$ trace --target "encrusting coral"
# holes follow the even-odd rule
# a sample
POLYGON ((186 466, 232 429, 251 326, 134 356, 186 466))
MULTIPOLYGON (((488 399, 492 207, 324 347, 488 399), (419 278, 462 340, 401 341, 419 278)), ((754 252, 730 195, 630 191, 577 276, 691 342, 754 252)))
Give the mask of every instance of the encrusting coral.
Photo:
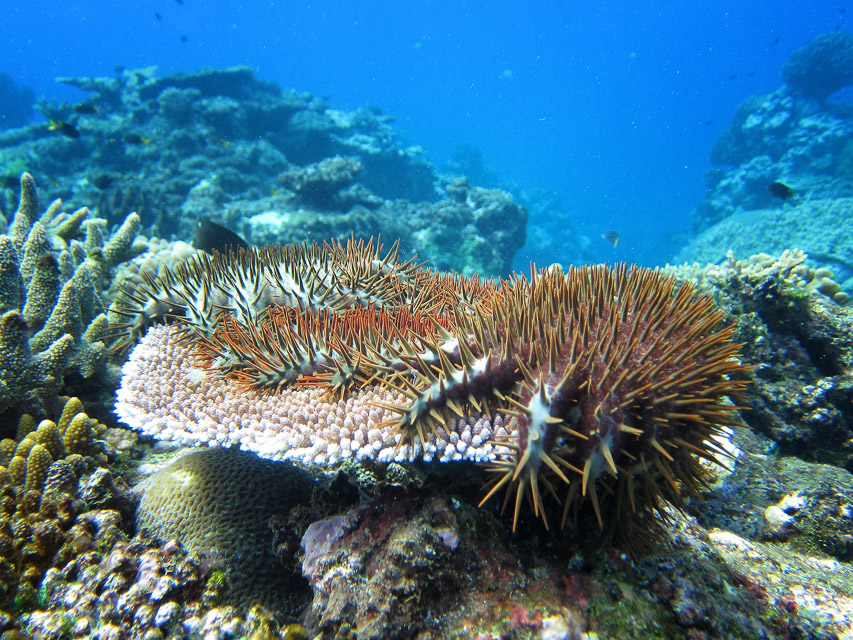
POLYGON ((681 492, 696 493, 705 477, 698 458, 715 459, 724 449, 714 442, 726 425, 738 424, 735 402, 743 395, 746 367, 737 360, 739 346, 731 342, 731 328, 719 328, 725 314, 707 297, 654 271, 632 267, 552 268, 496 283, 441 275, 398 260, 394 249, 384 255, 377 244, 351 241, 346 245, 266 248, 195 260, 128 294, 130 303, 117 311, 129 317, 127 335, 132 337, 154 322, 171 319, 172 325, 150 328, 125 365, 115 412, 128 424, 156 437, 215 446, 236 444, 267 457, 298 460, 309 465, 329 465, 345 458, 474 460, 496 472, 486 500, 506 488, 504 507, 513 502, 514 527, 526 495, 535 513, 548 523, 546 493, 563 505, 563 521, 588 499, 600 526, 629 532, 636 515, 663 510, 662 500, 679 505, 681 492))
POLYGON ((53 201, 43 214, 38 215, 36 186, 31 174, 21 175, 21 197, 6 234, 0 236, 0 385, 0 414, 27 412, 43 415, 53 410, 66 369, 76 369, 83 378, 92 377, 107 358, 102 334, 107 325, 103 292, 107 289, 113 267, 144 250, 144 246, 134 243, 139 226, 139 218, 132 212, 110 237, 106 237, 100 221, 90 217, 88 209, 83 208, 69 214, 62 211, 61 200, 53 201))

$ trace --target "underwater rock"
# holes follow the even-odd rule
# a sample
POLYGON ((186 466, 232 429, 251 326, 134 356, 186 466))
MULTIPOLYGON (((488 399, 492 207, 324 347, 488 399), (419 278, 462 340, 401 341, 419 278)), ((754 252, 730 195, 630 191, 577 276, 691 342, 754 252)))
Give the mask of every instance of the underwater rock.
POLYGON ((471 530, 463 534, 453 508, 444 500, 438 498, 428 501, 401 500, 392 505, 355 508, 345 515, 314 522, 304 534, 301 545, 303 553, 302 571, 314 590, 314 598, 305 626, 323 631, 325 637, 333 637, 344 628, 359 638, 367 639, 416 635, 417 631, 426 628, 427 613, 446 610, 462 587, 460 583, 470 556, 471 530), (460 535, 466 535, 465 548, 460 548, 460 535))
POLYGON ((839 90, 853 83, 853 34, 844 30, 836 30, 822 34, 793 53, 783 68, 783 79, 790 86, 804 95, 822 100, 839 90))
MULTIPOLYGON (((671 538, 652 554, 634 561, 616 551, 580 550, 561 536, 549 537, 543 531, 528 531, 526 538, 513 537, 487 513, 448 495, 446 482, 407 496, 386 492, 380 498, 310 524, 302 537, 303 571, 312 584, 315 599, 302 618, 308 630, 324 640, 353 634, 360 638, 410 637, 461 638, 529 637, 578 639, 635 637, 768 638, 785 624, 808 626, 781 608, 786 589, 794 589, 797 578, 791 575, 774 585, 772 573, 753 567, 747 579, 738 560, 731 567, 720 561, 717 543, 709 542, 706 532, 684 517, 674 517, 671 538)), ((828 618, 835 589, 828 588, 810 609, 828 618)), ((842 628, 846 622, 825 620, 817 628, 842 628)), ((840 580, 850 576, 842 567, 834 573, 840 580)), ((807 593, 817 593, 816 584, 809 583, 807 593)), ((814 568, 807 577, 814 580, 814 568)))

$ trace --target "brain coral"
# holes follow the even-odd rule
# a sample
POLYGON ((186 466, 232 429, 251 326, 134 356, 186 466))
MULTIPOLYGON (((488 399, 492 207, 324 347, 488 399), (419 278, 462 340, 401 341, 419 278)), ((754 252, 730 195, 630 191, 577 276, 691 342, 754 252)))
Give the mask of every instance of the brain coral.
POLYGON ((512 505, 514 527, 526 495, 536 514, 548 524, 549 497, 562 504, 563 521, 586 501, 601 526, 633 522, 635 514, 661 510, 662 500, 679 505, 681 492, 696 493, 705 477, 697 458, 714 458, 723 425, 738 424, 730 398, 738 399, 746 383, 729 328, 719 328, 724 315, 711 299, 654 271, 623 266, 543 270, 503 282, 499 287, 471 278, 450 278, 397 262, 395 252, 384 255, 370 243, 336 246, 251 250, 170 272, 129 296, 138 306, 125 309, 131 335, 166 314, 179 324, 150 328, 125 365, 115 412, 127 423, 157 437, 213 446, 238 445, 267 457, 298 460, 308 465, 330 465, 348 457, 402 461, 417 458, 484 462, 494 473, 486 499, 505 490, 504 506, 512 505))
POLYGON ((272 515, 287 513, 290 508, 310 497, 311 481, 307 474, 287 465, 274 463, 249 453, 225 449, 199 449, 184 455, 135 486, 142 493, 136 515, 137 530, 146 530, 163 541, 179 539, 193 556, 223 561, 229 584, 228 597, 236 604, 259 603, 289 612, 305 594, 305 585, 282 567, 273 552, 273 533, 267 524, 272 515))
POLYGON ((847 31, 837 30, 819 35, 816 39, 797 50, 793 53, 783 68, 783 79, 790 86, 808 97, 823 99, 846 86, 853 84, 853 34, 847 31))

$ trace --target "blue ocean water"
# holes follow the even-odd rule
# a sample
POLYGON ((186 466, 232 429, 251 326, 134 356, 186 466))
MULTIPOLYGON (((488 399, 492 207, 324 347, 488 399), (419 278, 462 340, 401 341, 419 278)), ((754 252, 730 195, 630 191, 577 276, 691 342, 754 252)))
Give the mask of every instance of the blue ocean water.
MULTIPOLYGON (((260 78, 329 98, 332 105, 346 110, 372 105, 397 118, 396 126, 409 143, 424 146, 431 161, 441 169, 461 144, 479 149, 500 183, 521 190, 542 189, 561 203, 548 221, 532 220, 531 224, 570 225, 589 239, 588 253, 596 260, 625 260, 651 265, 664 263, 679 248, 678 235, 689 230, 689 212, 704 196, 702 177, 713 144, 743 98, 780 87, 780 69, 790 53, 823 32, 849 25, 844 1, 784 2, 632 2, 491 2, 381 1, 329 2, 156 0, 128 3, 100 0, 28 3, 6 2, 0 16, 3 44, 0 70, 48 98, 78 100, 83 94, 54 81, 55 76, 110 76, 117 66, 132 68, 156 65, 160 74, 240 64, 252 67, 260 78), (600 237, 602 233, 616 229, 623 238, 616 250, 600 237)), ((521 251, 515 263, 547 259, 521 251)))

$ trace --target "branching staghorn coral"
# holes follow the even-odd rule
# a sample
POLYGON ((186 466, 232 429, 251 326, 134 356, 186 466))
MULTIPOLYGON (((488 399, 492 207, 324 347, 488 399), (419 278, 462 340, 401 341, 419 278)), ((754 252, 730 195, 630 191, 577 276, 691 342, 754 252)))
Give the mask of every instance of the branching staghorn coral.
POLYGON ((21 199, 6 234, 0 236, 0 385, 0 412, 43 414, 52 410, 66 370, 74 368, 85 378, 94 375, 105 359, 104 331, 106 324, 104 297, 114 267, 143 250, 143 245, 133 243, 139 228, 139 218, 131 212, 112 236, 107 237, 100 220, 92 218, 86 207, 71 213, 63 212, 61 200, 53 201, 43 214, 38 214, 36 185, 30 174, 21 175, 21 199))
POLYGON ((352 242, 346 244, 257 249, 196 261, 160 276, 129 295, 136 305, 121 309, 129 336, 159 320, 172 319, 172 326, 150 328, 125 365, 115 412, 130 425, 156 437, 212 446, 237 445, 265 456, 324 466, 349 457, 385 460, 471 460, 486 464, 495 474, 485 500, 504 491, 504 506, 512 504, 514 527, 525 497, 547 525, 554 503, 561 504, 563 521, 588 500, 601 527, 630 529, 637 513, 663 512, 663 501, 680 505, 681 494, 698 492, 705 474, 698 460, 724 453, 714 441, 727 425, 738 424, 734 404, 744 390, 746 369, 737 359, 738 349, 712 300, 654 271, 633 267, 588 267, 537 271, 499 283, 445 276, 398 261, 395 249, 383 255, 377 245, 352 242))

